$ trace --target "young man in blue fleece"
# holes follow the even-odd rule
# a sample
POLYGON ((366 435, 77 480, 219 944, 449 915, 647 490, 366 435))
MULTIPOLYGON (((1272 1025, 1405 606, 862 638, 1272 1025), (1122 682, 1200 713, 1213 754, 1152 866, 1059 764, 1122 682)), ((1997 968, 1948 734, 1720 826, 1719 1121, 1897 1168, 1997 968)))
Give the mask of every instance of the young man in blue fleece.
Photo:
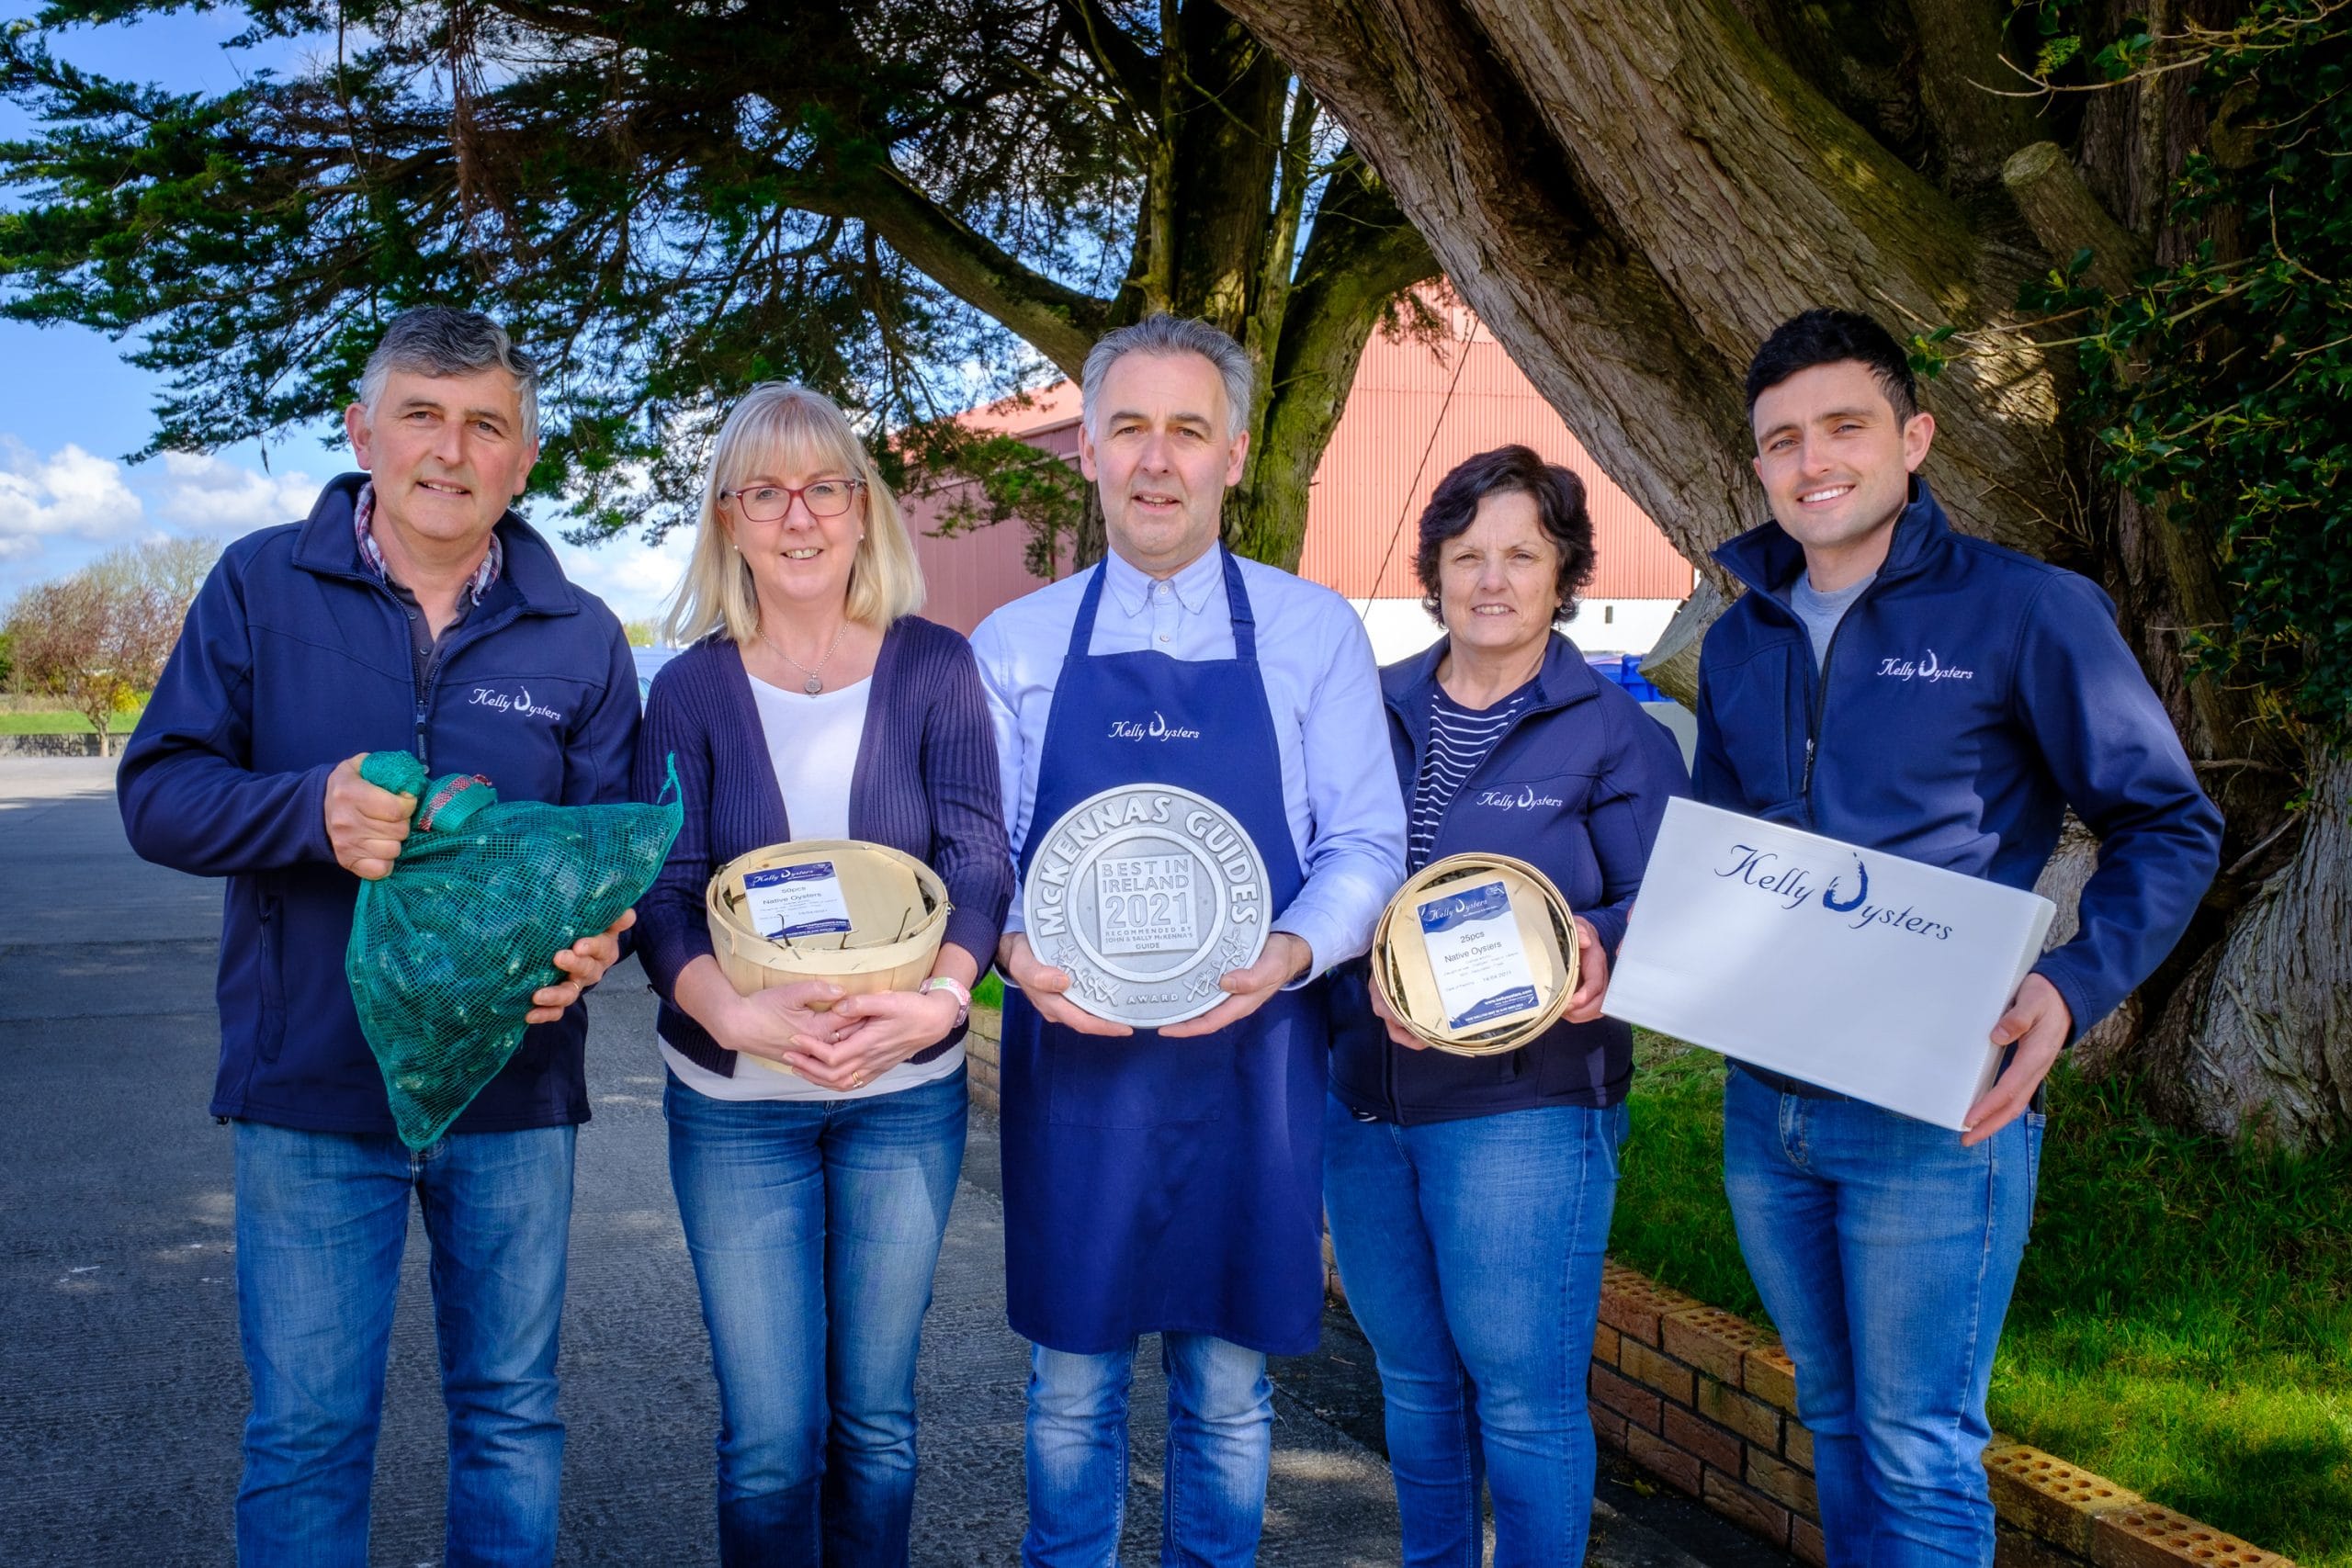
POLYGON ((1991 1564, 1996 1524, 1982 1463, 1993 1358, 2028 1235, 2043 1124, 2037 1091, 2063 1048, 2141 984, 2177 941, 2216 871, 2222 824, 2098 588, 2084 578, 1956 532, 1917 472, 1935 435, 1901 346, 1868 316, 1815 309, 1780 326, 1754 356, 1746 383, 1760 479, 1774 518, 1715 552, 1748 590, 1708 633, 1701 660, 1695 795, 1708 803, 2025 889, 2037 880, 2070 806, 2102 842, 2099 867, 2081 894, 2078 934, 2040 960, 1992 1033, 2007 1050, 1999 1077, 1956 1133, 1738 1063, 1725 1089, 1725 1182, 1746 1260, 1796 1368, 1801 1416, 1814 1434, 1821 1519, 1831 1565, 1991 1564))

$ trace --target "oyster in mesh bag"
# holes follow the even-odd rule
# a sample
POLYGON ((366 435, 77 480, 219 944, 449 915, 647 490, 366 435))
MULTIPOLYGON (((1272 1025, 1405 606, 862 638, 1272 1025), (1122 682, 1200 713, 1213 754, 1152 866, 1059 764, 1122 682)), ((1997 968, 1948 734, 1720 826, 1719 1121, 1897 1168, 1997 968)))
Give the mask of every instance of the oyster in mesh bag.
POLYGON ((662 804, 557 805, 500 801, 489 779, 451 773, 427 783, 424 763, 406 750, 369 753, 358 771, 369 784, 418 797, 410 832, 389 875, 361 883, 345 964, 362 1030, 381 1069, 399 1135, 412 1150, 431 1146, 511 1058, 523 1036, 533 993, 563 978, 551 958, 580 938, 601 932, 640 898, 658 875, 682 823, 673 761, 662 804))

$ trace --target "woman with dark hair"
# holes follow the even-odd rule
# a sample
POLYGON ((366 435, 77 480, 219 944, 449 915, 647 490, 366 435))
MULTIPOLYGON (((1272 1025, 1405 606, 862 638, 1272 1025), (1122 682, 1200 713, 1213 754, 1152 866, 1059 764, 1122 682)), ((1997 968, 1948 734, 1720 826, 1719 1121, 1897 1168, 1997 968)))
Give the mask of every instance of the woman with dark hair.
POLYGON ((1539 866, 1574 909, 1581 976, 1565 1019, 1529 1045, 1500 1056, 1467 1057, 1428 1051, 1385 1013, 1361 964, 1336 987, 1332 1094, 1327 1109, 1324 1198, 1348 1303, 1376 1352, 1407 1564, 1477 1566, 1482 1539, 1481 1480, 1493 1496, 1497 1568, 1580 1562, 1588 1535, 1596 1457, 1584 1396, 1632 1069, 1630 1027, 1599 1015, 1610 967, 1668 798, 1689 791, 1677 743, 1627 693, 1597 676, 1556 624, 1568 618, 1595 563, 1591 526, 1579 478, 1516 445, 1470 457, 1442 479, 1419 522, 1418 576, 1444 636, 1429 650, 1383 670, 1395 759, 1409 809, 1408 871, 1469 850, 1504 852, 1539 866))

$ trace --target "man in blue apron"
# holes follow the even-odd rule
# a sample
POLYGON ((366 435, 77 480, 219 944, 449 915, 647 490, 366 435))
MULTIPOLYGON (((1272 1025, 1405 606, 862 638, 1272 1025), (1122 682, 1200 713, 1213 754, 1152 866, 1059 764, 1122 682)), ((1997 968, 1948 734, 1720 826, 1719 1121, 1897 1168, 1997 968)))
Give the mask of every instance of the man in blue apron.
POLYGON ((1138 1336, 1159 1333, 1170 1391, 1162 1560, 1208 1565, 1252 1562, 1261 1529, 1272 1428, 1266 1355, 1304 1353, 1316 1344, 1321 1307, 1319 1130, 1328 1042, 1321 975, 1365 950, 1378 913, 1401 880, 1406 817, 1385 746, 1375 665, 1360 621, 1338 594, 1228 552, 1218 542, 1223 493, 1242 475, 1252 367, 1234 340, 1204 323, 1159 316, 1103 337, 1084 367, 1080 466, 1100 489, 1110 553, 1104 563, 997 611, 973 637, 998 729, 1010 833, 1023 874, 1047 829, 1076 803, 1115 786, 1171 785, 1207 797, 1246 829, 1265 863, 1272 931, 1257 962, 1222 976, 1223 999, 1204 1016, 1159 1030, 1132 1030, 1090 1014, 1065 995, 1070 976, 1032 955, 1016 901, 999 962, 1008 977, 1001 1089, 1010 1320, 1035 1345, 1027 1422, 1028 1563, 1097 1565, 1114 1561, 1127 1489, 1126 1402, 1138 1336))

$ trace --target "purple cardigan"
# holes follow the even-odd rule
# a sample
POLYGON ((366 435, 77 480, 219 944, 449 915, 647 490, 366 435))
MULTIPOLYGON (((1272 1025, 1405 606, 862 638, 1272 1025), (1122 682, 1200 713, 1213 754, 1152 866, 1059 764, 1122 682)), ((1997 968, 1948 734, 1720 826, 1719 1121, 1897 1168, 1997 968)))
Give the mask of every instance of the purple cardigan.
MULTIPOLYGON (((905 616, 889 626, 877 660, 850 790, 849 833, 912 854, 940 873, 953 906, 944 938, 976 956, 984 974, 993 957, 1012 894, 1012 878, 1002 810, 997 748, 976 661, 963 636, 917 616, 905 616)), ((705 891, 716 870, 739 855, 793 838, 750 684, 737 645, 716 633, 664 665, 654 679, 638 739, 632 782, 634 798, 651 802, 664 786, 667 760, 674 756, 684 819, 660 878, 638 905, 637 946, 645 968, 662 1001, 658 1024, 662 1038, 701 1066, 731 1077, 737 1058, 673 1004, 675 979, 695 957, 714 951, 706 922, 705 891)), ((961 1038, 961 1030, 911 1059, 933 1060, 961 1038)))

